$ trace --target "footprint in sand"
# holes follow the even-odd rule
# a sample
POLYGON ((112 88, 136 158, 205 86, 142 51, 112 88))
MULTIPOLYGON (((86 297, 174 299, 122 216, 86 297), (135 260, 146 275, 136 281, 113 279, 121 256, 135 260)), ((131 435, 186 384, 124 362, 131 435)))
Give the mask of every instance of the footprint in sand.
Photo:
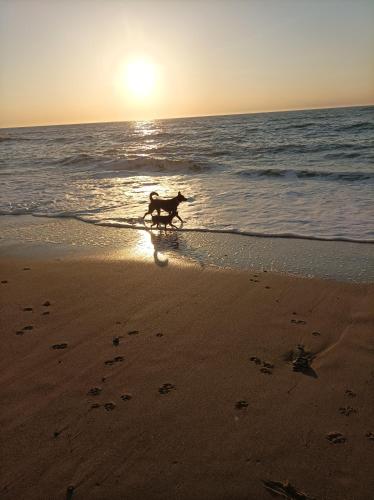
POLYGON ((102 393, 102 388, 100 387, 94 387, 90 389, 87 393, 87 395, 96 396, 100 395, 101 391, 102 393))
POLYGON ((109 366, 114 364, 115 363, 124 361, 124 357, 122 356, 118 356, 114 358, 115 359, 104 361, 105 365, 109 365, 109 366))
POLYGON ((248 402, 244 400, 241 400, 235 403, 235 408, 238 409, 242 409, 248 407, 248 402))
POLYGON ((94 409, 99 408, 102 406, 98 403, 95 403, 91 405, 91 409, 94 409))
POLYGON ((270 289, 272 287, 268 286, 265 286, 265 289, 270 289))
POLYGON ((127 332, 128 335, 135 335, 139 334, 139 331, 135 330, 127 332))
POLYGON ((349 416, 353 413, 357 413, 357 410, 349 406, 347 407, 340 407, 339 409, 339 413, 345 416, 349 416))
POLYGON ((157 333, 156 336, 158 337, 162 337, 163 335, 163 333, 157 333))
POLYGON ((106 411, 110 411, 114 410, 116 406, 114 402, 109 402, 104 404, 104 407, 106 411))
POLYGON ((374 433, 372 432, 367 432, 366 435, 366 437, 370 440, 374 441, 374 433))
POLYGON ((265 374, 272 374, 272 371, 274 367, 274 365, 270 363, 263 361, 259 358, 255 356, 250 357, 250 361, 254 362, 257 365, 261 365, 262 363, 262 366, 259 371, 265 374))
POLYGON ((120 336, 116 336, 118 337, 114 337, 112 340, 113 347, 114 346, 119 346, 120 342, 120 340, 122 337, 120 336))
POLYGON ((45 307, 49 307, 51 304, 48 300, 44 302, 43 305, 45 307))
POLYGON ((121 399, 124 401, 128 401, 132 399, 132 395, 130 394, 123 394, 122 396, 121 394, 121 399))
POLYGON ((250 362, 251 361, 258 365, 261 364, 262 360, 255 356, 253 356, 250 358, 250 362))
POLYGON ((263 361, 263 366, 268 369, 273 369, 274 367, 274 365, 270 363, 263 361))
POLYGON ((271 375, 272 373, 273 372, 269 369, 265 367, 263 367, 260 369, 260 373, 261 372, 265 374, 271 375))
POLYGON ((22 269, 25 271, 28 271, 32 269, 28 267, 26 267, 22 269))
POLYGON ((46 311, 41 314, 43 315, 49 315, 50 313, 50 311, 46 311))
POLYGON ((58 344, 55 344, 51 346, 51 348, 56 350, 60 349, 64 349, 68 347, 68 344, 66 343, 62 343, 58 344))
POLYGON ((158 392, 161 394, 167 394, 172 391, 171 390, 175 389, 175 386, 173 384, 169 383, 164 383, 158 390, 158 392))
POLYGON ((320 336, 321 334, 321 333, 317 331, 313 331, 312 334, 314 336, 320 336))
POLYGON ((1 283, 4 284, 8 283, 8 281, 6 280, 2 280, 1 283))
POLYGON ((345 391, 345 395, 352 398, 356 397, 356 393, 355 393, 352 391, 348 389, 348 390, 345 391))
POLYGON ((27 307, 23 308, 23 311, 33 311, 33 308, 31 307, 27 307))
POLYGON ((33 326, 32 325, 28 325, 24 327, 23 328, 23 329, 19 331, 16 332, 16 335, 22 335, 26 332, 24 331, 29 331, 33 330, 33 326))
POLYGON ((296 324, 305 325, 306 323, 307 322, 303 320, 299 320, 291 319, 291 323, 296 324))
POLYGON ((341 433, 337 432, 330 432, 330 433, 326 435, 326 438, 330 443, 335 444, 345 443, 346 441, 346 439, 341 433))

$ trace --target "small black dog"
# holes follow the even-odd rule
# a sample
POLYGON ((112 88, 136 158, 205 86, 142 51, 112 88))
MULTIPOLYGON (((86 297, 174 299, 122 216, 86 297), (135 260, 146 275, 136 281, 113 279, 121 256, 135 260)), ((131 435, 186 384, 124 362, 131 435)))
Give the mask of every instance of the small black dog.
POLYGON ((171 215, 176 216, 183 224, 183 220, 179 216, 177 212, 177 208, 180 203, 187 200, 179 191, 177 196, 173 198, 169 199, 165 199, 153 198, 153 196, 158 196, 158 193, 154 192, 150 192, 150 203, 148 209, 148 211, 144 214, 143 219, 148 215, 153 215, 152 214, 156 209, 159 217, 161 209, 167 212, 171 215))
POLYGON ((172 227, 177 229, 177 225, 176 227, 172 222, 174 217, 178 217, 180 219, 178 212, 177 212, 166 215, 152 215, 152 223, 151 227, 155 226, 155 224, 158 230, 160 228, 160 224, 164 224, 165 231, 168 224, 172 227))

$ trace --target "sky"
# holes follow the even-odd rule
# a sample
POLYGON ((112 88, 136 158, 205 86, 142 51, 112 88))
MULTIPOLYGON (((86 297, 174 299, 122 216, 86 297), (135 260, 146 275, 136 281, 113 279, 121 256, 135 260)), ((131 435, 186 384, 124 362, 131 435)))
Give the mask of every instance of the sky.
POLYGON ((374 104, 374 0, 368 0, 113 0, 0 0, 0 127, 134 120, 256 112, 265 111, 374 104), (128 69, 140 66, 144 69, 139 71, 128 69))

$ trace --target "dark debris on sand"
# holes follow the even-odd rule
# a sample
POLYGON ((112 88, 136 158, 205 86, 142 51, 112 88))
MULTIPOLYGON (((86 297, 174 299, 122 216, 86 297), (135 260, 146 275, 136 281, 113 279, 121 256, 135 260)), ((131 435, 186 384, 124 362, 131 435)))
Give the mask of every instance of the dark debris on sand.
POLYGON ((282 482, 276 481, 266 480, 262 480, 264 487, 271 493, 275 495, 281 496, 284 498, 295 500, 315 500, 305 493, 297 490, 289 481, 282 482))
POLYGON ((312 353, 305 351, 304 346, 300 344, 298 344, 295 351, 292 363, 293 367, 293 371, 301 372, 305 373, 311 369, 311 362, 314 356, 312 353))
POLYGON ((74 494, 74 490, 75 490, 74 486, 68 486, 66 493, 66 500, 71 500, 74 494))

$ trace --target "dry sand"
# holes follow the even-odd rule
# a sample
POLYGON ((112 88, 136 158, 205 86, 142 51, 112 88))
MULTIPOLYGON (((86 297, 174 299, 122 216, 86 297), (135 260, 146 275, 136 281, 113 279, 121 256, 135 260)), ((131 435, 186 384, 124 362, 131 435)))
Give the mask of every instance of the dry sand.
MULTIPOLYGON (((1 498, 15 500, 38 499, 272 499, 263 481, 290 481, 291 485, 311 498, 368 500, 373 495, 374 431, 374 285, 342 283, 269 274, 174 267, 162 268, 137 262, 90 260, 35 260, 2 258, 0 273, 2 358, 0 372, 1 410, 1 498), (315 356, 306 372, 293 372, 292 365, 298 343, 315 356)), ((290 493, 289 498, 303 498, 290 493)))

